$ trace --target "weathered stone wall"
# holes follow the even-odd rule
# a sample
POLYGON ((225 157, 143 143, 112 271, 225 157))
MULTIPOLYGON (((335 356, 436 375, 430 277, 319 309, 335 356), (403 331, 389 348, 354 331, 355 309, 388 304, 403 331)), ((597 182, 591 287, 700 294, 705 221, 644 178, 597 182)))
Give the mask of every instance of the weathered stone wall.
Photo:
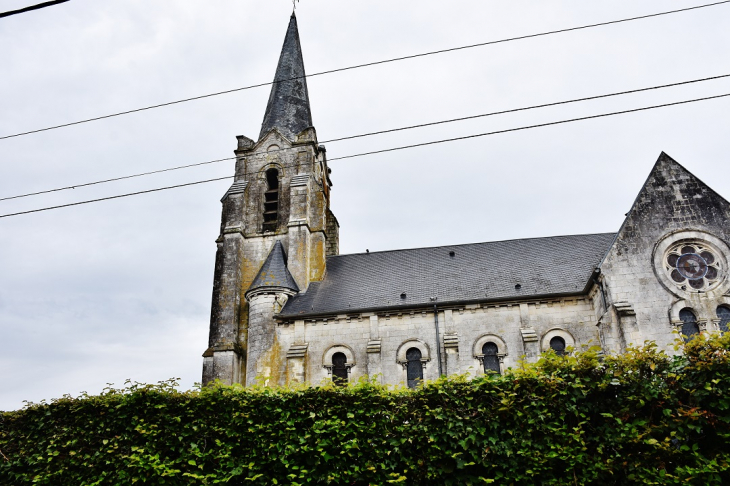
MULTIPOLYGON (((699 240, 714 242, 726 252, 730 219, 730 205, 720 196, 666 155, 662 154, 626 219, 601 269, 611 307, 601 321, 609 352, 621 352, 630 344, 641 345, 646 340, 653 340, 671 352, 676 335, 675 330, 680 308, 691 307, 701 322, 707 323, 707 329, 712 330, 716 307, 727 300, 723 295, 727 290, 727 285, 721 285, 713 291, 700 293, 691 289, 682 290, 661 276, 663 270, 654 263, 663 261, 663 250, 669 242, 699 240)), ((717 256, 723 259, 723 271, 727 272, 727 253, 717 256)))
MULTIPOLYGON (((276 241, 281 241, 289 260, 288 268, 301 290, 306 290, 310 282, 321 280, 325 272, 329 195, 329 183, 325 152, 317 146, 315 129, 310 128, 299 134, 294 142, 288 140, 275 129, 256 144, 245 137, 238 137, 235 184, 222 200, 223 208, 215 271, 209 345, 204 366, 203 384, 217 378, 225 382, 243 380, 243 376, 255 376, 263 365, 256 362, 258 356, 268 356, 275 345, 275 337, 272 313, 268 327, 261 324, 261 309, 248 306, 243 297, 250 287, 276 241), (269 189, 265 172, 273 168, 278 171, 278 210, 275 228, 264 228, 264 210, 265 192, 269 189), (221 364, 217 365, 216 353, 224 353, 221 364), (249 343, 255 343, 256 350, 248 349, 249 343)), ((279 371, 271 371, 277 381, 279 371)))
POLYGON ((285 304, 287 296, 280 294, 257 294, 249 298, 248 341, 246 350, 247 358, 247 364, 245 385, 250 386, 258 382, 265 385, 279 383, 286 372, 284 354, 281 349, 277 333, 275 329, 274 314, 285 304))
MULTIPOLYGON (((483 369, 475 355, 481 354, 481 346, 476 350, 474 344, 483 343, 484 339, 504 345, 503 369, 516 366, 530 345, 534 346, 533 359, 549 346, 543 339, 557 330, 571 337, 575 347, 600 345, 592 299, 578 297, 546 301, 476 305, 438 310, 443 374, 481 374, 483 369), (537 341, 525 343, 523 329, 529 329, 537 341)), ((350 371, 350 380, 356 380, 364 376, 380 375, 382 382, 392 384, 406 384, 406 372, 398 357, 400 348, 421 345, 428 353, 424 374, 424 379, 437 379, 439 372, 436 334, 433 309, 387 314, 368 313, 350 316, 342 315, 326 319, 286 322, 278 325, 279 343, 283 350, 306 344, 305 381, 316 384, 331 378, 326 366, 332 364, 324 359, 328 351, 334 347, 348 348, 352 353, 355 364, 350 371)))
POLYGON ((339 255, 339 225, 338 221, 330 209, 328 209, 326 216, 326 256, 334 256, 339 255))

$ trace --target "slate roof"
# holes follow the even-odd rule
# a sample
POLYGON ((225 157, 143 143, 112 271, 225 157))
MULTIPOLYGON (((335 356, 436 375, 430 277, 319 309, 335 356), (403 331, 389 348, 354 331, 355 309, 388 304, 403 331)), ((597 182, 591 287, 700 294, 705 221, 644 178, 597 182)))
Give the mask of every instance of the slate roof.
POLYGON ((293 141, 301 131, 312 126, 312 119, 305 74, 303 58, 299 36, 296 17, 292 14, 285 38, 260 133, 259 140, 273 128, 278 128, 282 134, 293 141))
POLYGON ((258 289, 270 287, 271 288, 283 288, 299 292, 299 289, 294 279, 287 268, 287 260, 281 243, 278 239, 256 277, 249 288, 248 292, 258 289))
POLYGON ((599 264, 615 238, 615 233, 549 237, 344 255, 327 257, 327 272, 324 281, 311 283, 307 291, 291 298, 279 315, 285 317, 352 313, 356 311, 408 308, 438 304, 520 299, 541 296, 557 296, 581 293, 585 291, 593 271, 599 264))

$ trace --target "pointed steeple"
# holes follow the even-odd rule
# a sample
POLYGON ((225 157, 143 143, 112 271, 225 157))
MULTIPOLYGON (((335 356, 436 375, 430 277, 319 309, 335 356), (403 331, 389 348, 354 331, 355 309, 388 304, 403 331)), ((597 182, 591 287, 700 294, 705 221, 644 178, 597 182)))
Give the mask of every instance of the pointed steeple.
POLYGON ((303 130, 312 126, 312 121, 302 53, 298 30, 296 16, 292 14, 282 49, 260 134, 259 139, 272 129, 277 127, 288 139, 293 140, 303 130))
POLYGON ((299 292, 299 288, 287 267, 287 261, 282 244, 277 240, 274 246, 253 282, 249 288, 247 293, 264 288, 280 289, 284 289, 296 292, 299 292))

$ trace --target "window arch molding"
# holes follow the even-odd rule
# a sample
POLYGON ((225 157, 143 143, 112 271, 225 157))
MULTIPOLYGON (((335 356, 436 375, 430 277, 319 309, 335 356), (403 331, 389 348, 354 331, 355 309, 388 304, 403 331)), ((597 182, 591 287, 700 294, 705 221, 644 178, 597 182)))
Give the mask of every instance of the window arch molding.
POLYGON ((256 177, 261 183, 266 184, 267 182, 267 172, 271 169, 276 169, 278 173, 279 182, 285 177, 285 173, 284 166, 277 162, 269 162, 260 168, 258 172, 256 177))
POLYGON ((477 339, 474 343, 473 348, 473 355, 475 359, 482 354, 482 350, 484 345, 488 342, 492 342, 497 345, 498 351, 498 356, 504 356, 508 355, 506 343, 498 336, 493 334, 484 334, 477 339))
POLYGON ((497 346, 497 356, 499 360, 500 370, 500 374, 505 372, 503 358, 508 355, 506 343, 498 336, 493 334, 484 334, 475 340, 472 351, 473 356, 479 363, 477 369, 483 372, 484 366, 483 362, 484 358, 483 349, 485 344, 492 343, 497 346))
POLYGON ((408 362, 406 354, 409 349, 416 348, 421 352, 421 361, 424 368, 431 359, 430 347, 424 341, 417 339, 409 339, 411 340, 404 341, 398 348, 396 355, 396 361, 405 368, 408 362))
POLYGON ((325 352, 324 351, 322 362, 323 367, 327 369, 329 375, 332 373, 333 363, 333 356, 337 353, 343 353, 346 357, 346 366, 349 372, 356 364, 355 355, 352 349, 348 346, 340 344, 330 346, 325 352))
MULTIPOLYGON (((709 330, 708 322, 720 322, 714 315, 709 316, 705 315, 703 306, 699 306, 693 305, 690 301, 683 299, 679 299, 672 304, 669 311, 671 323, 674 329, 681 334, 684 322, 680 316, 680 312, 685 309, 690 309, 696 318, 696 322, 700 332, 704 332, 709 330)), ((722 298, 718 300, 717 305, 730 304, 730 298, 722 298)))
POLYGON ((566 347, 575 347, 575 340, 573 336, 567 331, 563 329, 558 328, 554 328, 545 333, 542 338, 541 343, 541 351, 545 352, 550 349, 551 349, 550 342, 553 338, 558 337, 562 338, 565 342, 566 347))

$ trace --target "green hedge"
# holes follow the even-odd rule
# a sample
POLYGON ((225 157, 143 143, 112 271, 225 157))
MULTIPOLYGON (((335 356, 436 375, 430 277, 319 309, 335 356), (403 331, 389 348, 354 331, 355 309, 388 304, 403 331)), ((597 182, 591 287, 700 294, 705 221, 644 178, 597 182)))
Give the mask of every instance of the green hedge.
POLYGON ((687 345, 683 357, 669 357, 650 345, 620 357, 600 358, 591 350, 567 358, 548 355, 533 365, 525 365, 501 377, 492 375, 472 380, 457 378, 429 383, 415 391, 361 383, 344 388, 254 389, 218 386, 194 392, 176 392, 171 383, 106 391, 100 396, 67 397, 0 415, 0 485, 159 485, 212 484, 253 485, 288 484, 377 485, 393 483, 420 485, 536 484, 541 485, 730 484, 730 334, 709 339, 697 338, 687 345))

